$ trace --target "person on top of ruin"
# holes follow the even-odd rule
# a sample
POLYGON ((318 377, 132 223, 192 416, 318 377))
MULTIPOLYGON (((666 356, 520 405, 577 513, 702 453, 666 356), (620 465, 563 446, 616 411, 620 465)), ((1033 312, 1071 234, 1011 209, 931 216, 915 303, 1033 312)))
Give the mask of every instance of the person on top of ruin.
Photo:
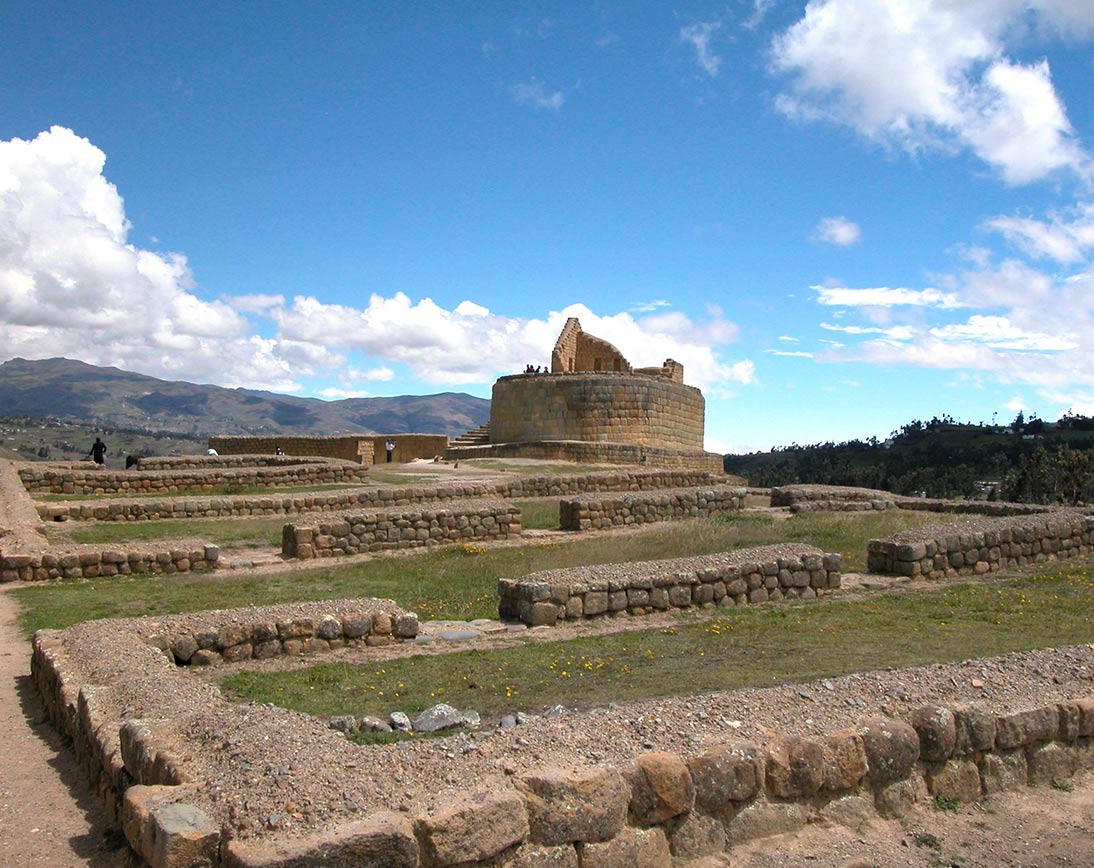
POLYGON ((107 450, 107 445, 98 437, 97 437, 88 454, 96 464, 103 465, 105 461, 105 454, 107 450))

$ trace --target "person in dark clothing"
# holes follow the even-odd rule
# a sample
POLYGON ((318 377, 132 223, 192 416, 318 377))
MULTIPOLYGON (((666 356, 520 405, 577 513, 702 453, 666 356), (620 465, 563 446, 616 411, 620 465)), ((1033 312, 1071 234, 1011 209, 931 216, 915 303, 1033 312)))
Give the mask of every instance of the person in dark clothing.
POLYGON ((394 439, 388 439, 385 445, 387 461, 389 463, 391 463, 393 459, 393 454, 395 450, 396 446, 394 439))
POLYGON ((103 465, 105 461, 105 454, 107 450, 106 444, 98 437, 97 437, 88 454, 96 464, 103 465))

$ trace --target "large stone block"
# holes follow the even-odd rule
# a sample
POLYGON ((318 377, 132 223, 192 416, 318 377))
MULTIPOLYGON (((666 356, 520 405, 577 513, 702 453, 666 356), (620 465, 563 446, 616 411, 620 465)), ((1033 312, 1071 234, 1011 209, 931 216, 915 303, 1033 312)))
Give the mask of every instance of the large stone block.
POLYGON ((596 842, 610 840, 624 827, 630 800, 629 787, 620 773, 611 769, 593 768, 572 772, 556 769, 548 769, 524 776, 518 784, 527 809, 532 841, 539 844, 556 845, 571 842, 596 842))
POLYGON ((529 832, 529 824, 523 801, 514 791, 473 795, 440 812, 420 819, 417 825, 424 852, 432 865, 449 866, 488 859, 527 839, 529 832))
POLYGON ((687 764, 677 755, 665 752, 643 754, 636 759, 635 767, 629 776, 631 787, 631 799, 629 809, 631 821, 637 825, 655 825, 691 810, 695 801, 695 790, 687 764))
POLYGON ((227 844, 224 861, 226 868, 311 868, 321 865, 325 868, 419 868, 419 848, 409 820, 403 816, 390 812, 381 812, 366 819, 341 826, 331 831, 304 837, 271 841, 250 841, 232 840, 227 844))
POLYGON ((877 785, 885 785, 904 778, 910 773, 919 757, 919 736, 911 726, 899 720, 884 718, 872 718, 856 729, 862 738, 867 757, 870 781, 877 785))
POLYGON ((730 742, 715 747, 700 755, 689 760, 688 765, 695 788, 696 807, 710 814, 717 814, 734 803, 748 800, 757 795, 764 783, 764 754, 758 746, 745 742, 730 742))

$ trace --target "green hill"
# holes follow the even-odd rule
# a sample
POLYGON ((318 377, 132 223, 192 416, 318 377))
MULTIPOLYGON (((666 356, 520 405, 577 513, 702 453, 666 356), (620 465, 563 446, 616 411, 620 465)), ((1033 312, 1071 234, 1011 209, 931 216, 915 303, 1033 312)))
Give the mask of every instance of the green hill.
POLYGON ((329 402, 266 392, 163 380, 110 367, 99 367, 61 358, 34 361, 16 358, 0 365, 0 412, 9 417, 51 418, 103 428, 119 428, 152 432, 168 431, 202 439, 213 434, 255 435, 270 434, 327 435, 362 433, 436 433, 454 436, 481 425, 489 419, 489 401, 463 393, 350 399, 329 402))

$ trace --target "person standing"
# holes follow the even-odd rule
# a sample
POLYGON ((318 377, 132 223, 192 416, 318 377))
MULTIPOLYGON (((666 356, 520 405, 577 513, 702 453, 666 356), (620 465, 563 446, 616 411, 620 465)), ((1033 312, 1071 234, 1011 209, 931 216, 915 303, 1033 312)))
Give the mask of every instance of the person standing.
POLYGON ((105 461, 105 454, 107 450, 107 445, 98 437, 97 437, 88 454, 96 464, 103 465, 105 461))
POLYGON ((387 463, 391 463, 393 459, 393 454, 397 445, 394 440, 390 438, 388 438, 385 444, 386 456, 387 463))

